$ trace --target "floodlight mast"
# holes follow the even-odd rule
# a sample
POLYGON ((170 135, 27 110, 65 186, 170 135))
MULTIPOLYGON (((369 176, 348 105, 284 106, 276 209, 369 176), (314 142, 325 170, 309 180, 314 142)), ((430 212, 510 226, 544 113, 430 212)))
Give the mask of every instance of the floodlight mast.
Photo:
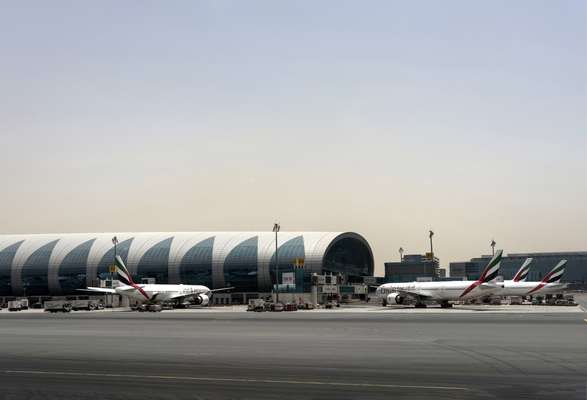
POLYGON ((279 303, 279 269, 278 248, 278 233, 280 230, 280 223, 274 223, 273 230, 274 233, 275 231, 275 261, 276 265, 275 270, 275 277, 276 284, 275 288, 276 296, 276 303, 279 303))
MULTIPOLYGON (((112 237, 112 242, 114 246, 114 261, 113 265, 116 265, 117 248, 117 244, 119 243, 117 236, 112 237)), ((109 267, 110 273, 110 288, 114 290, 113 281, 113 266, 109 267)), ((113 307, 114 294, 111 294, 110 299, 111 307, 113 307)))

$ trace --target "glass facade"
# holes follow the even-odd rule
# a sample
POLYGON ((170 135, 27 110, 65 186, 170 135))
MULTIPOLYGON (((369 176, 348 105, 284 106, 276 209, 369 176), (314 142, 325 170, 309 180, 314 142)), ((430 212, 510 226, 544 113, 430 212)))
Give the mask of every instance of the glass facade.
POLYGON ((388 262, 384 264, 385 268, 385 282, 411 282, 424 279, 437 280, 439 279, 439 260, 435 257, 431 259, 425 255, 405 255, 401 262, 388 262))
POLYGON ((227 256, 224 263, 224 273, 225 285, 229 287, 233 286, 238 288, 243 291, 257 291, 257 279, 258 237, 254 237, 244 241, 231 250, 227 256))
POLYGON ((449 267, 449 271, 451 279, 452 278, 462 279, 467 276, 467 271, 466 273, 469 264, 472 264, 469 262, 452 262, 449 267))
POLYGON ((374 268, 373 259, 372 255, 368 247, 362 242, 354 237, 343 238, 335 242, 327 251, 324 257, 323 266, 325 272, 346 274, 351 282, 360 277, 365 276, 372 276, 374 268))
POLYGON ((0 296, 8 296, 12 295, 11 278, 11 266, 15 255, 20 246, 24 241, 22 240, 9 246, 0 252, 0 296))
POLYGON ((59 240, 55 240, 46 244, 33 252, 23 264, 21 274, 23 293, 29 296, 48 294, 48 266, 52 251, 59 240))
MULTIPOLYGON (((512 279, 527 257, 533 258, 527 279, 529 281, 540 281, 562 258, 567 260, 565 272, 561 280, 562 282, 587 283, 587 252, 553 252, 551 253, 535 253, 509 254, 503 257, 501 262, 500 273, 506 280, 512 279)), ((491 258, 490 254, 478 258, 474 258, 467 262, 450 263, 452 277, 453 263, 458 270, 464 264, 466 277, 472 280, 478 279, 481 273, 491 258)))
POLYGON ((146 278, 155 278, 156 283, 168 283, 168 266, 170 249, 173 238, 173 236, 158 243, 145 252, 138 264, 135 282, 141 282, 141 279, 146 278))
POLYGON ((204 285, 208 287, 212 287, 212 257, 213 253, 214 237, 211 237, 198 243, 189 250, 183 257, 180 266, 180 272, 181 282, 185 284, 197 284, 204 285))
MULTIPOLYGON (((168 283, 170 263, 178 283, 205 285, 213 289, 213 278, 223 280, 225 286, 235 286, 235 292, 268 292, 276 280, 275 271, 276 266, 274 232, 261 232, 248 234, 224 232, 212 234, 194 233, 194 237, 172 233, 138 233, 121 241, 117 246, 117 253, 125 262, 136 261, 136 270, 132 270, 134 280, 138 282, 143 278, 154 278, 159 283, 168 283), (229 250, 215 247, 233 245, 229 250)), ((110 279, 109 266, 114 263, 114 246, 110 245, 111 234, 64 235, 58 238, 53 235, 0 235, 0 241, 7 246, 0 251, 0 298, 25 294, 30 296, 79 295, 78 289, 99 284, 98 280, 110 279), (19 281, 13 282, 12 277, 16 272, 20 272, 19 281), (28 251, 19 255, 24 249, 25 244, 28 251), (61 254, 51 257, 57 250, 61 254), (13 264, 18 257, 19 265, 13 264)), ((280 274, 279 281, 283 281, 283 274, 294 272, 296 290, 310 290, 311 273, 340 273, 350 278, 373 274, 373 259, 369 245, 360 235, 352 233, 320 232, 296 233, 280 232, 279 263, 280 274), (304 267, 294 267, 295 259, 305 259, 304 267)))
POLYGON ((564 282, 587 283, 587 252, 562 252, 558 253, 538 253, 518 254, 510 254, 502 260, 501 273, 505 279, 512 279, 515 274, 527 257, 533 258, 527 279, 531 281, 540 281, 553 269, 560 260, 566 259, 567 263, 565 267, 565 272, 560 281, 564 282))
POLYGON ((58 272, 58 278, 61 289, 62 292, 69 293, 75 292, 78 289, 84 289, 86 286, 86 276, 87 272, 86 265, 88 256, 91 248, 96 239, 94 238, 79 245, 68 253, 60 264, 58 272))
MULTIPOLYGON (((282 274, 286 272, 294 272, 294 263, 296 258, 305 258, 305 250, 303 236, 297 236, 287 241, 278 247, 279 275, 279 282, 282 283, 282 274)), ((270 270, 271 282, 275 283, 276 261, 275 253, 272 255, 270 263, 270 270)), ((310 282, 311 271, 307 271, 304 278, 305 281, 310 282)), ((274 240, 273 244, 275 244, 274 240)))

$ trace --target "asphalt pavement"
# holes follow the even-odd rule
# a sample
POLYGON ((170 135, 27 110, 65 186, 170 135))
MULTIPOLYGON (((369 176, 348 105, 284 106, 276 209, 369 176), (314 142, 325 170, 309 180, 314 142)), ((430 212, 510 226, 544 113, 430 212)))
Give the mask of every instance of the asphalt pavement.
POLYGON ((479 312, 471 314, 445 313, 315 313, 302 311, 286 313, 205 312, 193 310, 189 312, 136 313, 132 312, 81 312, 62 314, 0 312, 0 399, 152 399, 376 399, 505 399, 587 399, 587 313, 504 314, 479 312))

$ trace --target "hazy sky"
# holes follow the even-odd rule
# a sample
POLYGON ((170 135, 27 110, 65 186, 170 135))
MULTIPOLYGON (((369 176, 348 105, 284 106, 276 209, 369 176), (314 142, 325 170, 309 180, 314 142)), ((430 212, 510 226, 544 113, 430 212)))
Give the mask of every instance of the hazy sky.
POLYGON ((428 245, 427 229, 435 229, 435 246, 442 265, 488 252, 492 237, 505 252, 587 250, 587 64, 586 5, 585 1, 264 1, 70 1, 3 1, 0 6, 0 167, 2 171, 0 229, 2 233, 207 230, 269 230, 277 219, 285 230, 352 230, 363 234, 373 246, 379 275, 384 260, 397 259, 400 245, 409 253, 424 252, 428 245))

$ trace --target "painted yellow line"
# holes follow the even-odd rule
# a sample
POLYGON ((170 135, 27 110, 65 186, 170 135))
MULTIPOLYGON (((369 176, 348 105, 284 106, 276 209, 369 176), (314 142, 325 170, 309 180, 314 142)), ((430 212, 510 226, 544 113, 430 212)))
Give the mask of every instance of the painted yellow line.
POLYGON ((281 384, 304 385, 343 387, 359 387, 389 389, 418 389, 437 390, 460 391, 468 391, 469 389, 463 387, 441 386, 398 385, 390 384, 355 383, 339 382, 313 381, 270 379, 242 378, 226 378, 204 377, 153 375, 122 374, 81 372, 49 371, 23 370, 0 370, 0 373, 11 374, 45 375, 62 376, 80 376, 95 377, 118 378, 174 380, 221 382, 250 383, 281 384))

